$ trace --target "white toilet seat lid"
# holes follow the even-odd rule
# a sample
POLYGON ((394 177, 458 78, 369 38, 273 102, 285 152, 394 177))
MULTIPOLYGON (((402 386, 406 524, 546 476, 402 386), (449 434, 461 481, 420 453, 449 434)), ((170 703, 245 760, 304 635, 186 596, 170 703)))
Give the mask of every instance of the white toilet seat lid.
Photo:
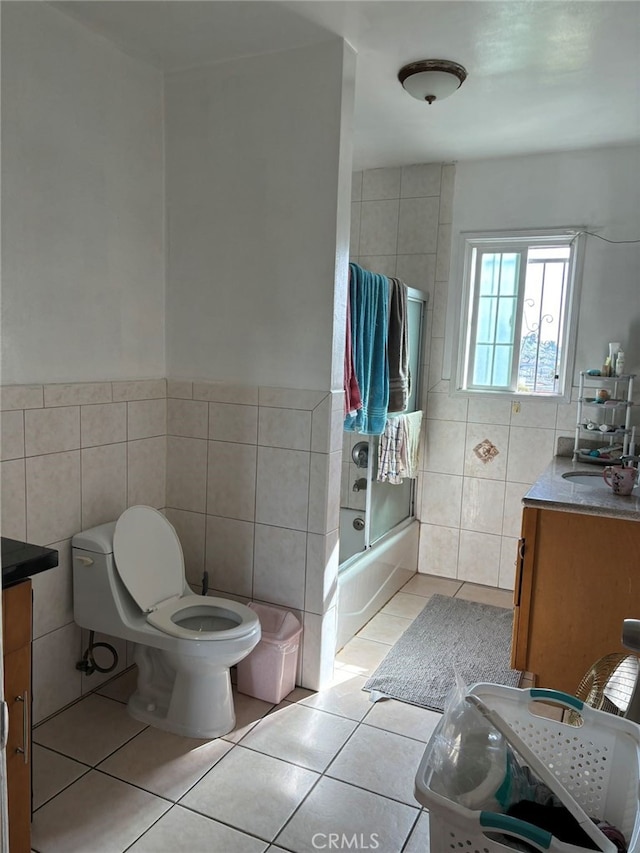
POLYGON ((130 594, 142 611, 149 612, 159 603, 181 595, 184 590, 184 561, 182 549, 174 527, 158 510, 147 506, 133 506, 123 512, 116 522, 113 539, 114 558, 119 576, 130 594))

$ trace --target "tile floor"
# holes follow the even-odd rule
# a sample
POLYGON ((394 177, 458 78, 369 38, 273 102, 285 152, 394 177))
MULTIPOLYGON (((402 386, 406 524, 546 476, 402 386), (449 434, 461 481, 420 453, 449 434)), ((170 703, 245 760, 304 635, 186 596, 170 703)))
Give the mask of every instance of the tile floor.
POLYGON ((185 739, 138 723, 127 715, 125 703, 135 684, 135 670, 129 671, 37 727, 33 733, 34 799, 32 846, 39 853, 255 853, 282 851, 300 853, 329 848, 329 833, 345 834, 346 842, 385 853, 429 853, 428 818, 413 797, 413 778, 425 745, 440 715, 390 699, 373 706, 361 688, 370 674, 435 592, 511 607, 513 593, 422 575, 414 576, 337 656, 334 686, 318 694, 298 687, 277 706, 236 693, 237 728, 225 737, 211 741, 185 739))

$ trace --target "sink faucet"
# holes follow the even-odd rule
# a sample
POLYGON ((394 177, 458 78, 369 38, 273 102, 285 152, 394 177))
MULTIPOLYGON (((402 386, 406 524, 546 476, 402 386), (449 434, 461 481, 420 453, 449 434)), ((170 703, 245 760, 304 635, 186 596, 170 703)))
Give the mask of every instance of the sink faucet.
POLYGON ((625 455, 620 457, 620 460, 624 468, 625 467, 635 467, 636 469, 640 468, 640 456, 636 455, 625 455))

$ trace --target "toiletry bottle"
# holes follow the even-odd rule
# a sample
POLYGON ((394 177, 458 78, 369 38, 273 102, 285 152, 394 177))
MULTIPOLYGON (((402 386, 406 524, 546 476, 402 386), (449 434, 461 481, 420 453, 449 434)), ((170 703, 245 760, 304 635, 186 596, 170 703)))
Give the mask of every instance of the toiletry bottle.
POLYGON ((616 375, 621 377, 624 373, 624 369, 625 357, 623 350, 618 350, 616 361, 616 375))
POLYGON ((608 374, 610 376, 617 376, 616 363, 617 355, 621 345, 620 342, 610 342, 608 346, 609 346, 609 359, 607 363, 609 364, 610 370, 608 374))

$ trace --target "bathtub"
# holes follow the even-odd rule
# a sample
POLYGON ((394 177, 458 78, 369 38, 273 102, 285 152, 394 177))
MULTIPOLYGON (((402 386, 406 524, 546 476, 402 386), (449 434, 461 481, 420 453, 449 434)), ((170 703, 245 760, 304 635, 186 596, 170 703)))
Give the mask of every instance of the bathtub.
MULTIPOLYGON (((340 566, 338 578, 338 611, 337 650, 341 649, 417 571, 419 523, 416 519, 408 519, 389 532, 368 549, 355 554, 340 566)), ((342 536, 343 527, 347 536, 351 536, 349 528, 353 529, 347 514, 364 517, 364 513, 358 511, 341 509, 340 528, 342 536)), ((362 547, 365 542, 362 534, 362 547)))

